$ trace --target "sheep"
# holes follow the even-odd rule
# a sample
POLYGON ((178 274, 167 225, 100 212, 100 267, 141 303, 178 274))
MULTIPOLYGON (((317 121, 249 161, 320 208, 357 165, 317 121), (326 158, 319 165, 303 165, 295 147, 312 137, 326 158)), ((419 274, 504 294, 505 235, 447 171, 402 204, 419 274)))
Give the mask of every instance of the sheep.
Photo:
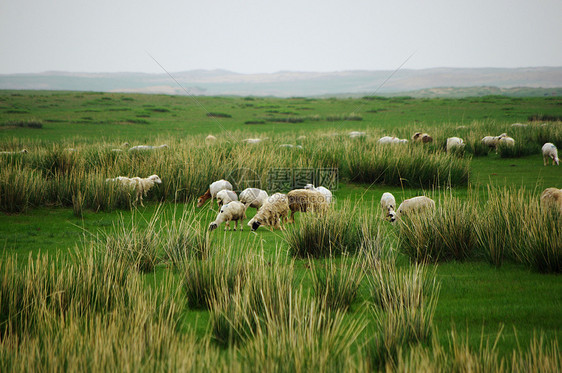
POLYGON ((507 137, 507 133, 503 133, 498 136, 486 136, 481 140, 482 144, 483 144, 491 148, 496 148, 499 142, 503 137, 507 137))
POLYGON ((239 200, 237 194, 233 191, 224 189, 220 191, 219 191, 216 196, 217 203, 219 207, 223 205, 227 204, 233 201, 237 201, 239 200))
POLYGON ((395 198, 391 193, 387 192, 386 192, 382 194, 381 201, 380 200, 382 211, 383 209, 383 217, 388 218, 391 223, 393 223, 396 219, 396 211, 395 213, 396 206, 396 202, 395 198))
POLYGON ((143 196, 146 196, 149 190, 156 184, 161 184, 162 182, 158 175, 154 174, 146 178, 135 177, 131 178, 127 177, 119 176, 115 178, 110 178, 106 179, 106 182, 113 182, 118 181, 121 187, 135 191, 136 195, 135 201, 132 203, 135 204, 140 201, 140 205, 144 207, 143 200, 143 196))
POLYGON ((303 146, 301 145, 284 144, 282 144, 280 145, 279 146, 279 147, 286 148, 294 148, 303 149, 303 146))
POLYGON ((224 222, 226 223, 225 230, 226 231, 230 229, 229 222, 234 220, 235 224, 234 231, 236 231, 238 227, 238 223, 240 220, 240 231, 244 230, 243 229, 243 221, 246 217, 245 210, 246 212, 246 206, 238 201, 233 201, 229 203, 222 206, 217 216, 216 220, 210 223, 209 227, 209 231, 215 230, 218 226, 224 222))
POLYGON ((197 207, 201 207, 209 199, 211 199, 211 203, 216 197, 218 192, 224 189, 232 191, 233 188, 231 183, 223 179, 212 183, 204 194, 198 198, 197 207))
POLYGON ((446 146, 446 150, 449 154, 453 148, 464 147, 465 145, 463 139, 458 137, 449 137, 451 138, 447 138, 446 146))
POLYGON ((304 189, 310 190, 317 191, 323 194, 325 198, 327 203, 329 204, 332 202, 333 198, 332 192, 329 189, 322 186, 316 187, 315 188, 313 184, 305 184, 304 189))
POLYGON ((113 152, 122 152, 123 150, 118 148, 114 148, 110 150, 113 152))
POLYGON ((400 139, 396 137, 392 136, 385 136, 381 138, 378 141, 379 144, 405 144, 409 141, 406 139, 400 139))
POLYGON ((350 138, 357 138, 366 136, 366 132, 354 131, 352 131, 348 133, 348 134, 350 138))
POLYGON ((12 155, 15 154, 26 154, 29 152, 25 149, 20 150, 22 151, 0 151, 0 154, 12 155))
POLYGON ((294 214, 297 212, 309 212, 307 211, 323 213, 328 209, 328 204, 324 195, 320 192, 311 190, 303 189, 297 189, 290 191, 287 195, 290 210, 291 210, 290 222, 294 222, 294 214))
POLYGON ((412 141, 414 142, 418 142, 425 143, 433 142, 433 138, 428 134, 426 133, 416 132, 412 137, 412 141))
POLYGON ((541 205, 543 209, 548 209, 553 208, 558 209, 561 214, 562 212, 562 189, 552 188, 546 188, 542 193, 540 197, 541 205))
POLYGON ((415 212, 420 212, 428 209, 433 210, 435 209, 435 202, 431 198, 424 196, 419 196, 404 200, 399 206, 396 212, 396 218, 401 218, 399 217, 406 216, 415 212))
POLYGON ((513 127, 525 127, 529 126, 526 124, 518 123, 514 123, 510 125, 513 127))
POLYGON ((214 136, 210 134, 205 138, 205 141, 207 144, 216 142, 217 140, 218 139, 214 136))
POLYGON ((244 142, 248 144, 257 144, 263 141, 268 139, 267 137, 262 139, 260 138, 249 138, 242 140, 244 142))
POLYGON ((261 207, 253 218, 248 222, 248 226, 252 227, 252 231, 257 230, 262 225, 271 227, 274 229, 283 229, 281 222, 286 223, 290 210, 287 196, 280 193, 276 193, 266 199, 261 207))
POLYGON ((559 161, 557 149, 555 145, 552 143, 548 142, 543 145, 542 150, 544 165, 547 166, 548 164, 548 158, 552 158, 552 164, 555 165, 553 164, 559 165, 559 161))
POLYGON ((266 191, 256 188, 247 188, 240 193, 239 197, 239 201, 243 203, 248 207, 252 207, 258 209, 260 209, 269 196, 266 191))
POLYGON ((140 145, 134 146, 128 149, 128 151, 135 151, 148 150, 152 150, 164 148, 168 148, 168 146, 167 144, 163 144, 158 146, 144 145, 140 145))
POLYGON ((127 142, 125 142, 121 144, 121 147, 128 147, 131 145, 127 142))
POLYGON ((499 139, 498 144, 503 144, 507 146, 513 147, 515 145, 515 141, 512 137, 506 136, 504 136, 499 139))
POLYGON ((300 135, 302 136, 297 137, 297 141, 301 141, 306 139, 306 136, 304 135, 300 135))

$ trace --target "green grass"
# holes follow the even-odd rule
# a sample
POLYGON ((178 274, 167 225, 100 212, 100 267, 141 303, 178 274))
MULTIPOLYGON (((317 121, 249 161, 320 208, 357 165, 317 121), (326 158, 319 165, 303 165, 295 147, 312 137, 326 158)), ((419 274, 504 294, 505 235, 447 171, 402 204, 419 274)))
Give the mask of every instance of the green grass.
MULTIPOLYGON (((493 352, 511 361, 512 353, 527 353, 536 333, 542 333, 546 341, 560 340, 562 299, 560 275, 539 273, 531 252, 525 252, 520 264, 510 259, 497 268, 481 258, 464 255, 462 246, 442 258, 448 261, 426 264, 426 274, 434 275, 440 286, 431 332, 418 339, 402 334, 407 342, 404 351, 383 348, 370 338, 375 335, 400 341, 404 320, 414 315, 373 313, 368 303, 373 301, 373 274, 356 272, 374 261, 395 258, 398 273, 405 274, 414 267, 406 256, 398 252, 397 230, 382 220, 379 200, 384 191, 392 192, 398 201, 421 194, 431 194, 440 205, 447 195, 462 205, 475 193, 481 204, 476 220, 491 212, 487 186, 524 188, 535 203, 544 187, 562 187, 562 167, 544 167, 540 153, 524 147, 505 159, 506 153, 473 156, 469 148, 462 157, 443 157, 441 143, 447 136, 460 135, 474 148, 482 136, 507 131, 511 136, 537 142, 560 134, 560 123, 551 123, 552 129, 513 130, 510 125, 537 113, 560 117, 560 100, 547 98, 383 99, 339 99, 202 97, 198 99, 210 113, 228 113, 232 118, 211 117, 187 96, 49 92, 4 92, 0 92, 0 114, 3 122, 41 121, 42 129, 0 125, 0 150, 30 150, 29 154, 0 157, 2 176, 26 166, 24 176, 34 182, 17 181, 12 173, 0 181, 0 264, 7 266, 16 255, 14 274, 26 267, 29 254, 36 258, 40 253, 59 261, 50 263, 56 290, 66 291, 61 279, 76 287, 66 276, 88 267, 73 253, 128 248, 127 252, 111 257, 127 267, 131 283, 124 288, 134 305, 131 324, 111 315, 94 321, 84 312, 60 326, 54 309, 31 310, 59 327, 39 329, 17 346, 23 357, 35 350, 44 354, 44 360, 32 359, 29 366, 46 370, 61 358, 40 340, 53 340, 53 346, 78 358, 97 340, 85 325, 109 330, 103 341, 117 357, 114 361, 130 359, 132 366, 164 370, 189 366, 186 360, 200 361, 199 369, 215 365, 217 370, 272 369, 277 362, 260 359, 265 351, 296 370, 302 360, 310 359, 307 368, 323 369, 329 366, 360 371, 390 361, 394 369, 412 352, 427 349, 453 357, 462 353, 465 343, 475 356, 483 339, 494 341, 500 328, 504 328, 493 352), (343 171, 335 197, 334 212, 323 220, 301 214, 286 233, 278 231, 206 232, 207 225, 216 215, 216 205, 195 209, 192 197, 202 193, 210 181, 223 177, 220 166, 226 164, 262 170, 280 164, 301 167, 335 164, 343 171), (380 182, 376 176, 362 176, 374 169, 374 156, 390 168, 395 157, 379 155, 389 153, 414 155, 410 166, 419 173, 425 160, 436 159, 427 174, 440 164, 460 164, 468 172, 451 186, 439 176, 440 183, 380 182), (159 173, 164 183, 149 193, 144 206, 132 211, 126 195, 107 201, 108 191, 93 193, 107 176, 134 175, 151 171, 159 173), (438 142, 424 148, 409 145, 405 150, 376 150, 376 137, 389 134, 408 139, 415 130, 429 131, 438 142), (157 145, 172 139, 170 152, 159 155, 111 153, 109 147, 119 148, 121 143, 157 145), (368 262, 360 255, 309 260, 305 250, 329 256, 330 250, 355 252, 361 247, 373 250, 368 262), (312 228, 300 255, 293 259, 285 234, 303 242, 303 227, 312 228), (270 137, 270 143, 246 149, 231 141, 248 137, 270 137), (119 338, 140 349, 138 341, 157 341, 135 357, 134 349, 128 352, 119 347, 119 338), (26 188, 47 187, 48 193, 26 205, 26 188), (291 305, 294 315, 281 320, 265 312, 269 307, 285 316, 279 304, 291 305), (227 276, 241 268, 245 291, 237 294, 236 281, 227 276), (302 143, 304 152, 279 151, 279 143, 302 143), (352 142, 344 134, 352 130, 367 130, 369 137, 352 142), (236 324, 249 335, 236 342, 236 354, 231 349, 236 324), (155 305, 161 299, 168 299, 163 305, 174 308, 168 320, 155 305), (219 138, 217 145, 205 146, 202 139, 210 132, 219 138), (172 365, 142 365, 151 360, 158 354, 172 365), (255 311, 248 330, 240 320, 250 309, 255 311), (370 240, 365 240, 358 230, 371 223, 370 240), (222 269, 226 284, 209 280, 222 269), (278 118, 301 118, 301 123, 269 121, 278 118), (93 174, 88 179, 72 173, 78 168, 93 174), (70 174, 79 194, 65 181, 70 174), (64 147, 78 148, 77 154, 63 152, 64 147), (456 347, 448 346, 452 335, 457 338, 456 347), (289 281, 276 278, 284 270, 289 281), (337 342, 342 334, 347 340, 342 345, 337 342), (372 326, 387 333, 372 333, 372 326), (329 338, 318 340, 326 329, 329 338), (261 299, 259 289, 269 289, 261 299), (324 316, 309 318, 307 312, 324 316), (335 131, 337 137, 322 137, 335 131), (295 340, 304 348, 295 350, 295 340), (373 342, 368 351, 362 345, 373 342), (231 307, 234 299, 241 308, 231 307), (141 322, 143 314, 151 316, 141 322)), ((456 226, 423 231, 441 244, 438 235, 466 237, 463 220, 458 218, 456 226)), ((0 371, 17 370, 19 355, 0 347, 0 371)), ((543 237, 546 231, 529 230, 528 247, 555 246, 543 237)), ((93 295, 92 288, 84 288, 76 296, 93 295)), ((247 210, 248 220, 256 213, 254 209, 247 210)), ((88 354, 86 359, 93 363, 98 358, 88 354)), ((455 363, 447 360, 447 370, 455 363)))

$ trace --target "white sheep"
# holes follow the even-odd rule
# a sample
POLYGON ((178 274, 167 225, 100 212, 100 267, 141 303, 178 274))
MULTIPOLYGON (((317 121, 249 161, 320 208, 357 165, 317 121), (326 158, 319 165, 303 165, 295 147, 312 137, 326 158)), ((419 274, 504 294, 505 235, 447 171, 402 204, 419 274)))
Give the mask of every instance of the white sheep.
POLYGON ((239 197, 239 201, 243 203, 248 207, 252 207, 257 209, 261 208, 264 203, 268 198, 268 194, 266 191, 256 188, 247 188, 240 193, 239 197))
POLYGON ((198 198, 197 207, 201 207, 209 199, 211 199, 211 203, 216 197, 218 192, 225 189, 228 190, 233 190, 232 184, 224 179, 221 179, 210 184, 208 189, 203 195, 198 198))
POLYGON ((266 199, 261 207, 253 218, 248 222, 248 226, 252 227, 252 231, 257 230, 262 225, 271 227, 274 229, 282 229, 281 222, 286 223, 290 210, 288 201, 288 197, 284 194, 276 193, 266 199))
POLYGON ((279 146, 279 147, 286 148, 294 148, 303 149, 303 146, 301 145, 284 144, 282 144, 280 145, 279 146))
POLYGON ((291 211, 290 222, 294 222, 294 214, 297 212, 317 212, 321 214, 328 210, 329 206, 324 195, 320 192, 306 189, 296 189, 287 193, 289 207, 291 211))
POLYGON ((350 138, 357 138, 366 136, 366 132, 354 131, 352 131, 348 133, 348 134, 350 138))
POLYGON ((502 144, 508 146, 515 146, 515 140, 512 138, 514 137, 504 136, 503 137, 499 139, 498 144, 502 144))
POLYGON ((389 219, 389 221, 393 223, 396 219, 396 211, 395 213, 396 206, 396 202, 395 198, 392 193, 386 192, 382 195, 380 202, 384 217, 389 219))
POLYGON ((216 220, 209 224, 209 230, 211 231, 217 228, 222 222, 226 223, 225 230, 226 231, 230 229, 229 222, 234 220, 235 224, 234 231, 236 231, 238 227, 238 223, 240 220, 240 231, 244 230, 243 229, 243 221, 246 217, 245 213, 246 209, 246 206, 240 202, 236 201, 233 201, 229 203, 222 206, 217 216, 216 220))
POLYGON ((548 209, 553 208, 558 209, 562 214, 562 189, 552 188, 546 188, 542 193, 540 197, 541 205, 544 209, 548 209))
POLYGON ((317 191, 323 194, 326 199, 326 201, 329 205, 332 202, 333 198, 332 192, 329 189, 322 186, 316 187, 315 188, 313 184, 305 184, 304 189, 310 190, 317 191))
POLYGON ((552 164, 555 165, 553 164, 559 165, 559 161, 557 149, 555 145, 553 143, 547 142, 542 146, 542 150, 544 165, 547 166, 548 164, 548 158, 552 159, 552 164))
POLYGON ((513 127, 521 127, 523 128, 529 126, 526 124, 518 123, 514 123, 510 125, 513 127))
POLYGON ((149 150, 153 150, 165 148, 169 148, 167 144, 163 144, 158 146, 144 145, 140 145, 134 146, 128 149, 130 151, 136 151, 149 150))
POLYGON ((209 134, 205 139, 205 142, 208 144, 213 143, 217 141, 217 138, 214 136, 209 134))
POLYGON ((249 138, 242 140, 244 142, 248 144, 257 144, 262 142, 263 141, 267 140, 268 139, 267 137, 262 139, 260 138, 249 138))
POLYGON ((435 210, 435 202, 431 198, 424 196, 419 196, 404 200, 402 203, 401 203, 396 211, 396 218, 399 218, 403 216, 406 216, 412 213, 415 213, 427 210, 435 210))
POLYGON ((235 192, 231 190, 224 189, 220 191, 219 191, 216 196, 217 203, 219 207, 223 205, 227 204, 233 201, 238 201, 238 197, 235 192))
POLYGON ((408 143, 408 140, 406 139, 400 139, 396 137, 392 136, 382 136, 377 142, 380 144, 404 144, 408 143))
POLYGON ((20 150, 22 151, 0 151, 0 154, 5 154, 9 155, 18 154, 26 154, 29 152, 25 149, 20 150))
POLYGON ((119 176, 115 178, 110 178, 106 179, 106 182, 119 182, 120 186, 131 191, 135 191, 136 195, 133 205, 140 201, 140 205, 144 207, 143 200, 143 196, 146 196, 149 190, 156 184, 161 184, 162 182, 158 175, 152 175, 146 178, 135 177, 131 178, 127 177, 119 176))
POLYGON ((454 148, 464 147, 465 145, 463 139, 458 137, 449 137, 451 138, 447 138, 446 147, 446 151, 449 153, 454 148))
POLYGON ((300 135, 302 136, 297 137, 297 141, 301 141, 306 139, 306 136, 304 135, 300 135))
POLYGON ((483 144, 491 148, 496 148, 499 142, 502 138, 507 137, 507 133, 503 133, 498 136, 487 136, 483 137, 481 141, 482 143, 483 144))

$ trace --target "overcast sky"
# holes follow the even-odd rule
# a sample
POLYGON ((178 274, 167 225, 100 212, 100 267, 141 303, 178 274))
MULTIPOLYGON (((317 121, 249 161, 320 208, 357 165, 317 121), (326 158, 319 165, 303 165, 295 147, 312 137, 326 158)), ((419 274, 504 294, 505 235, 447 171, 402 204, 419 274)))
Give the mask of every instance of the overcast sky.
POLYGON ((204 1, 130 0, 0 0, 0 74, 52 71, 93 72, 162 72, 161 68, 149 57, 148 52, 170 72, 198 69, 224 69, 244 73, 266 73, 284 70, 296 71, 381 70, 394 70, 413 54, 404 67, 414 69, 434 67, 503 67, 562 66, 562 0, 474 0, 468 1, 446 0, 431 1, 411 0, 364 1, 358 0, 334 1, 325 0, 269 1, 208 0, 204 1))

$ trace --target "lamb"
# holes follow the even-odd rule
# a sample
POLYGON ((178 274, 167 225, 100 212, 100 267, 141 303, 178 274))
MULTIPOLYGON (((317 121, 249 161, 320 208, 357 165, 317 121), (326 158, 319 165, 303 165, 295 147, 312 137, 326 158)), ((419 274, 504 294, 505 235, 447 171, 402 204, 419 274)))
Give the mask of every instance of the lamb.
POLYGON ((463 139, 458 137, 449 137, 451 138, 447 138, 446 146, 446 150, 449 154, 453 148, 457 148, 461 147, 461 148, 465 146, 463 139))
POLYGON ((414 142, 418 142, 425 143, 433 142, 433 139, 429 134, 420 132, 416 132, 412 137, 412 139, 414 142))
POLYGON ((268 139, 267 137, 263 139, 259 138, 250 138, 242 140, 244 142, 248 144, 257 144, 263 141, 268 139))
POLYGON ((542 150, 544 165, 547 166, 548 164, 548 158, 552 158, 552 164, 555 165, 553 164, 559 165, 559 161, 557 149, 555 145, 552 143, 548 142, 543 145, 542 150))
POLYGON ((396 217, 398 218, 409 215, 409 214, 414 213, 421 212, 427 210, 435 210, 435 202, 431 198, 424 196, 418 196, 408 199, 404 200, 400 205, 396 211, 396 217))
POLYGON ((274 229, 283 229, 280 223, 282 222, 286 223, 290 210, 287 196, 280 193, 276 193, 265 200, 265 201, 254 217, 248 222, 248 226, 251 226, 253 231, 257 230, 262 225, 271 227, 274 229))
POLYGON ((0 154, 5 154, 9 155, 18 154, 26 154, 29 152, 25 149, 20 150, 22 151, 0 151, 0 154))
POLYGON ((491 148, 496 148, 499 142, 503 137, 507 137, 507 134, 505 133, 500 134, 502 135, 496 136, 486 136, 480 141, 485 145, 486 145, 491 148))
POLYGON ((350 138, 355 138, 362 137, 366 136, 366 132, 354 131, 352 131, 348 133, 348 134, 350 138))
POLYGON ((219 207, 229 203, 233 201, 238 201, 238 197, 234 191, 224 189, 220 191, 219 191, 216 196, 217 202, 219 207))
POLYGON ((218 192, 224 189, 229 190, 233 190, 232 184, 223 179, 212 183, 204 194, 198 198, 197 207, 201 207, 209 199, 211 199, 211 203, 216 197, 218 192))
POLYGON ((405 144, 409 141, 406 139, 400 139, 396 137, 392 136, 385 136, 381 138, 378 141, 379 144, 405 144))
POLYGON ((240 220, 240 231, 244 230, 243 229, 243 221, 246 217, 245 210, 246 212, 246 206, 238 201, 233 201, 229 203, 222 206, 216 220, 209 224, 209 231, 215 230, 218 226, 224 222, 226 223, 225 230, 226 231, 230 229, 229 224, 231 220, 235 222, 234 232, 238 227, 238 223, 240 220))
POLYGON ((395 213, 396 206, 396 202, 395 198, 391 193, 387 192, 386 192, 382 194, 381 201, 380 200, 382 211, 383 209, 383 217, 388 218, 391 223, 393 223, 396 219, 396 211, 395 213))
POLYGON ((304 188, 305 189, 310 190, 317 191, 323 194, 325 198, 327 203, 329 204, 332 202, 333 198, 332 192, 329 189, 322 186, 315 188, 313 184, 306 184, 304 188))
POLYGON ((217 141, 217 138, 214 136, 209 134, 205 139, 205 142, 208 144, 213 143, 217 141))
POLYGON ((323 213, 328 209, 328 204, 324 195, 320 192, 311 190, 303 189, 297 189, 290 191, 287 195, 290 210, 291 210, 290 222, 294 222, 294 214, 297 212, 309 212, 307 211, 323 213))
POLYGON ((165 148, 169 148, 167 144, 163 144, 158 146, 144 145, 140 145, 134 146, 128 149, 128 151, 134 151, 149 150, 153 150, 165 148))
POLYGON ((543 209, 552 209, 550 208, 558 209, 559 212, 562 213, 562 189, 552 188, 546 188, 543 192, 540 197, 541 205, 543 209))
POLYGON ((247 188, 241 192, 239 197, 239 201, 243 203, 248 207, 252 207, 258 209, 260 209, 264 203, 268 199, 268 195, 266 191, 256 188, 247 188))
POLYGON ((515 145, 515 141, 512 137, 506 136, 504 136, 500 138, 498 144, 503 144, 507 146, 511 146, 511 147, 515 145))
POLYGON ((146 178, 135 177, 131 178, 120 176, 114 178, 110 178, 106 179, 106 182, 113 182, 117 181, 123 189, 125 188, 136 192, 136 197, 133 205, 140 201, 140 205, 144 207, 143 200, 143 196, 146 196, 149 190, 156 184, 161 184, 162 182, 158 175, 152 175, 146 178))

